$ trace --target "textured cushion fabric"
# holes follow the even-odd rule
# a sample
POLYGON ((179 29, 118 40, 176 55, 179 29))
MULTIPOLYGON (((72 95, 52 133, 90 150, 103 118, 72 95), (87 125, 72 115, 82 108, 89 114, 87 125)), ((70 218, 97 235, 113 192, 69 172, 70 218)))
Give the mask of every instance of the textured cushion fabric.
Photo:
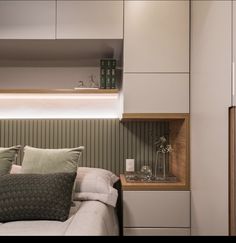
POLYGON ((77 171, 76 184, 75 191, 74 200, 97 200, 114 207, 116 206, 116 202, 118 197, 118 191, 113 187, 114 183, 118 181, 119 179, 117 176, 110 171, 104 169, 96 168, 83 167, 79 167, 77 171))
POLYGON ((0 222, 16 221, 21 220, 51 220, 64 221, 68 219, 71 203, 71 197, 76 173, 56 173, 52 174, 11 174, 0 177, 0 222))
POLYGON ((12 164, 15 160, 18 152, 21 146, 19 145, 17 146, 15 146, 7 148, 0 148, 0 176, 7 174, 9 174, 12 166, 12 164))
MULTIPOLYGON (((82 167, 77 168, 77 174, 75 182, 75 191, 73 199, 76 200, 96 200, 115 207, 118 196, 118 191, 113 187, 114 183, 118 181, 119 179, 115 174, 110 171, 103 169, 98 168, 82 167)), ((21 166, 13 165, 12 168, 11 173, 22 173, 21 166)))
POLYGON ((24 151, 24 157, 22 163, 22 173, 46 173, 69 172, 76 172, 80 156, 84 148, 84 147, 73 148, 57 149, 44 149, 36 148, 25 146, 24 151))

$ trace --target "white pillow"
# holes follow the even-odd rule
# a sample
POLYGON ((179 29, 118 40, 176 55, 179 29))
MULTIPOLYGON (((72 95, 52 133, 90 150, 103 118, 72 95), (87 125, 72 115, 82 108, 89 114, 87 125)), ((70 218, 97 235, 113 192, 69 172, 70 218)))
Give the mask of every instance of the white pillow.
MULTIPOLYGON (((75 188, 74 200, 97 200, 114 207, 116 206, 118 195, 118 191, 113 187, 114 183, 120 179, 110 171, 103 169, 97 168, 83 167, 79 167, 77 171, 76 183, 75 188)), ((13 165, 10 173, 21 173, 21 166, 17 165, 13 165)))
POLYGON ((117 176, 110 171, 103 169, 97 168, 83 167, 79 167, 77 171, 76 183, 75 192, 75 196, 74 200, 97 200, 112 206, 115 207, 118 196, 118 191, 114 188, 113 187, 114 183, 118 181, 119 179, 117 176))
POLYGON ((17 165, 13 164, 11 169, 10 174, 20 174, 21 172, 21 168, 23 168, 19 165, 17 165))

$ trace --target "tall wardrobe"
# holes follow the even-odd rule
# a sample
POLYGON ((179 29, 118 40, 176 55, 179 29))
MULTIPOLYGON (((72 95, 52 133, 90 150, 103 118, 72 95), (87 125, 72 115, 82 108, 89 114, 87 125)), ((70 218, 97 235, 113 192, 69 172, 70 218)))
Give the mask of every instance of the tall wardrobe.
POLYGON ((234 92, 236 52, 236 2, 232 1, 201 1, 191 1, 191 63, 190 102, 191 124, 191 207, 191 219, 192 235, 228 235, 230 223, 229 204, 229 183, 229 107, 234 105, 234 92))

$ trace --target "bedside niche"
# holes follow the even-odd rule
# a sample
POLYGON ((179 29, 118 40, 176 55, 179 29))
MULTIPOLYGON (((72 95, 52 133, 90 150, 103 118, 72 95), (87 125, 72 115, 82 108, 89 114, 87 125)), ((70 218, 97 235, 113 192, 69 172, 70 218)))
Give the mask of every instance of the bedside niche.
MULTIPOLYGON (((134 113, 126 113, 122 115, 122 122, 127 123, 137 121, 154 122, 152 121, 160 122, 160 124, 164 122, 168 129, 164 130, 169 132, 165 134, 161 130, 161 136, 167 136, 168 142, 172 146, 173 150, 169 155, 169 159, 170 169, 171 173, 177 177, 177 182, 166 182, 148 183, 144 183, 124 182, 122 187, 126 190, 145 190, 189 190, 190 186, 190 166, 189 143, 189 114, 185 113, 166 114, 162 113, 142 113, 138 114, 134 113)), ((122 178, 123 182, 125 179, 123 176, 122 178)), ((152 163, 152 168, 154 168, 153 165, 152 163)))

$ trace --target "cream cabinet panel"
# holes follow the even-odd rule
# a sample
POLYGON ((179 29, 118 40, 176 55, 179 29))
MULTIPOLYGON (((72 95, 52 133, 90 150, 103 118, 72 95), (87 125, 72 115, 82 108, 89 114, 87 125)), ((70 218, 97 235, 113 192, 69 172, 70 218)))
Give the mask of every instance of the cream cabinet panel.
POLYGON ((139 236, 137 235, 144 236, 190 236, 190 228, 124 228, 124 235, 127 236, 139 236))
POLYGON ((150 228, 154 227, 156 228, 160 227, 164 228, 175 227, 179 228, 182 227, 186 228, 190 227, 190 191, 123 191, 123 222, 125 228, 129 227, 134 228, 150 228))
POLYGON ((192 194, 191 207, 191 233, 194 235, 228 235, 229 225, 229 203, 228 199, 229 171, 229 118, 228 109, 231 102, 231 83, 232 31, 232 1, 192 1, 191 6, 192 15, 191 24, 191 95, 190 104, 191 114, 190 139, 191 181, 192 194))
POLYGON ((234 106, 236 106, 236 3, 234 0, 233 2, 233 24, 232 22, 233 26, 233 67, 232 84, 231 100, 231 104, 234 106))
POLYGON ((93 1, 57 1, 57 38, 65 39, 69 38, 82 39, 119 39, 123 38, 123 0, 103 1, 99 1, 95 0, 93 1))
POLYGON ((0 39, 55 39, 55 21, 56 1, 45 1, 0 1, 0 39))
POLYGON ((189 1, 184 0, 180 1, 125 1, 124 35, 124 68, 125 72, 189 72, 189 1))
POLYGON ((123 99, 124 113, 189 113, 189 74, 124 74, 123 80, 123 99))

